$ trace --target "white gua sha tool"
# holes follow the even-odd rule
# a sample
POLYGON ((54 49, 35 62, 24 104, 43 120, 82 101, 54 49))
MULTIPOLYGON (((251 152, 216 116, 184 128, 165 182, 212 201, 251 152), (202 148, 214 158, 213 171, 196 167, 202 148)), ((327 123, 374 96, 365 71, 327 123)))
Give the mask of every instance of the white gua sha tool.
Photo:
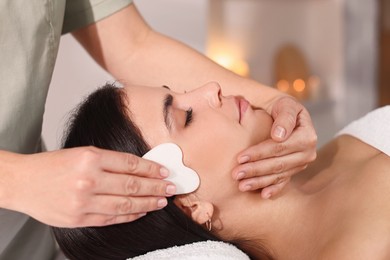
POLYGON ((176 194, 183 194, 190 193, 194 191, 199 187, 200 181, 198 174, 191 168, 187 167, 183 164, 183 155, 181 150, 179 146, 173 143, 163 143, 153 148, 143 156, 143 158, 156 162, 164 166, 169 170, 170 174, 165 180, 168 180, 176 185, 176 194))

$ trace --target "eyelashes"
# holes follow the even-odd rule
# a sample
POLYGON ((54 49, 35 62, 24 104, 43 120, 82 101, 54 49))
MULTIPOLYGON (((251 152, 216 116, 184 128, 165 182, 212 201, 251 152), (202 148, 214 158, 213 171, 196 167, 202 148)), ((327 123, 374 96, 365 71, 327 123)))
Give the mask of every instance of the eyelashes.
POLYGON ((192 108, 188 108, 190 109, 186 110, 186 118, 184 127, 186 127, 190 125, 193 120, 193 112, 192 108))

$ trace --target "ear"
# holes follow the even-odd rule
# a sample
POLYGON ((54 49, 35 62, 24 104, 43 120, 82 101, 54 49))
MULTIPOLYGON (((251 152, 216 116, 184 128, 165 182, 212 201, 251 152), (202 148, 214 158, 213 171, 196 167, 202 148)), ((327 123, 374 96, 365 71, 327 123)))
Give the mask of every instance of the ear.
POLYGON ((197 198, 198 197, 193 194, 187 194, 183 195, 177 196, 176 197, 174 201, 176 205, 180 208, 197 223, 202 225, 204 224, 212 218, 214 211, 214 206, 210 202, 201 200, 197 198))

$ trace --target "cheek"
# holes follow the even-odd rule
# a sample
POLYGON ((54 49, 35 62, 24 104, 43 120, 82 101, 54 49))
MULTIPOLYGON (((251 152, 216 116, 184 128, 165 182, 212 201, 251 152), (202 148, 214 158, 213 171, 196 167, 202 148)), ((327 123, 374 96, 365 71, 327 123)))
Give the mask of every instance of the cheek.
MULTIPOLYGON (((163 122, 159 119, 161 118, 157 118, 152 114, 147 114, 144 116, 131 116, 132 119, 135 123, 141 132, 143 137, 148 144, 152 147, 165 142, 168 142, 172 139, 170 139, 165 126, 163 122)), ((141 114, 144 115, 145 113, 141 114)), ((136 112, 135 115, 137 115, 136 112)))
POLYGON ((204 169, 213 169, 216 167, 231 166, 237 155, 241 150, 245 148, 246 143, 242 141, 247 138, 243 137, 244 131, 238 131, 238 128, 231 125, 224 125, 222 124, 217 127, 213 127, 209 125, 205 125, 203 126, 205 130, 200 133, 192 129, 180 138, 180 143, 183 149, 185 149, 185 158, 188 162, 204 169))
POLYGON ((235 160, 235 156, 232 157, 227 155, 229 153, 218 149, 191 149, 191 151, 185 152, 187 156, 184 159, 184 163, 195 170, 198 174, 200 178, 200 186, 196 192, 198 197, 211 202, 217 207, 232 196, 238 191, 238 183, 233 178, 231 174, 234 165, 236 165, 235 160))
POLYGON ((257 114, 254 120, 250 122, 251 126, 247 128, 250 129, 249 135, 250 137, 250 141, 249 141, 251 145, 257 144, 265 140, 270 138, 270 134, 272 125, 273 124, 273 120, 269 115, 262 111, 255 111, 256 115, 257 114))
POLYGON ((199 175, 201 179, 201 185, 198 192, 204 193, 215 201, 220 197, 226 197, 228 193, 238 189, 237 182, 233 179, 231 174, 232 170, 237 164, 237 154, 246 147, 243 144, 242 137, 243 131, 239 132, 237 128, 235 128, 230 125, 230 129, 223 126, 208 129, 200 134, 181 138, 181 140, 177 141, 183 150, 184 156, 184 163, 189 167, 193 168, 199 175))
POLYGON ((146 130, 140 129, 147 143, 152 147, 156 146, 162 143, 171 142, 171 140, 164 130, 165 129, 161 129, 154 127, 149 127, 145 129, 146 130), (153 129, 153 131, 149 131, 152 129, 153 129))

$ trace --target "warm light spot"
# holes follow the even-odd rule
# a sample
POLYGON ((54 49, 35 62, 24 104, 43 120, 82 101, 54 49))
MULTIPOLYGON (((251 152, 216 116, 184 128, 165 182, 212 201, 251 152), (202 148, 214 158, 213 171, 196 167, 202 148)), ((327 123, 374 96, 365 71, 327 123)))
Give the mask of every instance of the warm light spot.
POLYGON ((235 60, 231 69, 234 72, 239 75, 244 76, 249 76, 249 65, 243 60, 235 60))
POLYGON ((289 89, 289 82, 286 80, 279 80, 276 85, 277 89, 283 92, 287 92, 289 89))
POLYGON ((218 55, 210 57, 215 61, 215 62, 224 67, 228 69, 241 76, 247 77, 250 73, 250 69, 248 63, 241 59, 237 59, 232 57, 233 56, 225 55, 218 55))
POLYGON ((302 92, 304 91, 306 86, 305 85, 305 81, 301 79, 296 79, 295 81, 294 79, 293 86, 294 90, 297 92, 302 92))
POLYGON ((232 67, 233 61, 233 59, 231 57, 223 55, 219 55, 211 58, 220 65, 226 68, 228 68, 232 67))

